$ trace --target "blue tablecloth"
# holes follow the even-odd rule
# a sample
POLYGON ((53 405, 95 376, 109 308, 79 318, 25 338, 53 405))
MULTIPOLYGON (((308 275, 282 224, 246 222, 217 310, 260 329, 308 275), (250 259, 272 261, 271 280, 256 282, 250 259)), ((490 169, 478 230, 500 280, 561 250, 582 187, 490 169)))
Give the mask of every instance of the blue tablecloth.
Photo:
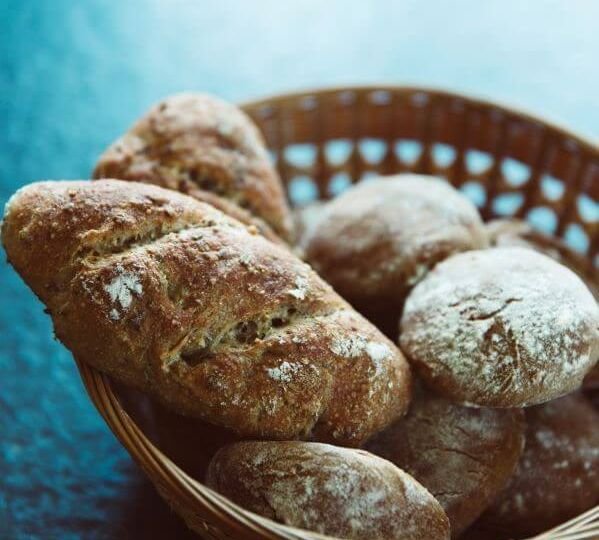
MULTIPOLYGON (((443 86, 505 101, 557 120, 590 137, 599 136, 599 62, 598 1, 504 1, 403 2, 277 1, 238 2, 57 0, 4 0, 0 6, 0 204, 19 186, 40 178, 86 178, 99 152, 153 102, 166 94, 186 89, 209 91, 234 101, 304 87, 376 82, 397 82, 443 86)), ((0 538, 141 538, 186 537, 185 529, 158 498, 89 403, 69 353, 52 338, 52 326, 41 305, 4 261, 0 266, 0 538)))

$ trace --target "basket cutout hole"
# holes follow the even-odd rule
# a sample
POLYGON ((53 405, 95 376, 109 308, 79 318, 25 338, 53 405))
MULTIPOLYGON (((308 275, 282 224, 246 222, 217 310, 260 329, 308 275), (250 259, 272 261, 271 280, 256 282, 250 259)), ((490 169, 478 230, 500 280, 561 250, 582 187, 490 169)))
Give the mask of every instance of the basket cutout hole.
POLYGON ((318 101, 316 97, 312 95, 308 95, 301 98, 299 105, 300 109, 306 111, 311 111, 316 109, 318 105, 318 101))
POLYGON ((381 174, 376 171, 370 170, 365 170, 360 177, 360 181, 363 182, 367 182, 373 180, 377 178, 380 178, 381 174))
POLYGON ((470 173, 475 175, 482 174, 490 169, 493 162, 491 155, 489 153, 477 150, 468 150, 466 153, 466 162, 467 168, 470 173))
POLYGON ((526 183, 530 179, 531 171, 529 166, 519 161, 512 158, 505 158, 501 165, 502 174, 508 184, 512 186, 519 187, 526 183))
POLYGON ((368 98, 371 103, 378 106, 384 106, 390 104, 392 100, 392 96, 390 92, 386 90, 375 90, 368 95, 368 98))
POLYGON ((574 250, 582 254, 587 253, 590 243, 589 237, 580 224, 572 223, 565 228, 563 237, 566 243, 574 250))
POLYGON ((577 204, 578 212, 583 221, 591 223, 595 223, 599 222, 599 203, 596 202, 587 195, 583 194, 578 197, 577 204))
POLYGON ((530 210, 527 215, 527 219, 534 228, 546 233, 554 233, 557 227, 558 220, 556 214, 552 209, 545 207, 535 207, 530 210))
POLYGON ((366 138, 361 140, 360 140, 358 144, 361 155, 369 164, 376 164, 380 163, 384 156, 387 146, 384 140, 372 138, 366 138))
POLYGON ((329 141, 325 145, 325 155, 328 162, 334 165, 339 165, 345 162, 349 157, 353 149, 353 143, 348 139, 334 139, 329 141))
POLYGON ((328 186, 327 191, 330 196, 334 197, 342 193, 346 190, 351 186, 351 179, 347 173, 337 173, 331 177, 328 186))
POLYGON ((312 202, 318 199, 318 189, 314 181, 310 177, 303 175, 305 176, 295 176, 289 183, 288 189, 289 191, 289 197, 293 205, 298 206, 303 206, 312 202))
POLYGON ((519 210, 522 205, 524 198, 521 193, 504 193, 495 197, 492 204, 493 213, 499 216, 512 216, 519 210))
POLYGON ((285 159, 291 164, 297 167, 310 167, 314 165, 316 154, 316 147, 311 144, 294 144, 286 147, 284 151, 285 159))
POLYGON ((447 144, 441 143, 435 143, 432 147, 432 153, 433 159, 435 163, 438 167, 445 168, 449 167, 455 160, 456 156, 456 152, 455 148, 447 144))
POLYGON ((425 107, 429 102, 429 95, 424 92, 417 92, 413 94, 412 94, 410 98, 412 105, 416 107, 421 108, 425 107))
POLYGON ((553 201, 559 200, 563 196, 565 189, 564 183, 551 175, 545 174, 541 180, 541 189, 543 194, 548 200, 553 201))
POLYGON ((338 102, 344 106, 349 106, 356 102, 356 93, 351 90, 344 90, 337 95, 338 102))
POLYGON ((395 142, 395 152, 397 157, 405 164, 412 165, 416 163, 422 154, 422 144, 415 140, 406 139, 395 142))
POLYGON ((460 189, 465 196, 474 204, 479 208, 481 208, 486 204, 487 194, 485 189, 480 183, 473 181, 469 181, 460 186, 460 189))

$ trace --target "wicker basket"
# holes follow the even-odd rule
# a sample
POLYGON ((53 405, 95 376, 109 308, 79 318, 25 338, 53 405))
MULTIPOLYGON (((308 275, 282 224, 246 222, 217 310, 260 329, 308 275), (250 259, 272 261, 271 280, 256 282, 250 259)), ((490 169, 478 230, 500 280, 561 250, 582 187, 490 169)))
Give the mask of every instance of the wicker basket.
MULTIPOLYGON (((347 185, 369 175, 409 171, 441 175, 474 197, 484 218, 513 215, 542 223, 546 231, 573 244, 580 253, 579 270, 596 284, 599 264, 599 228, 597 206, 599 199, 599 147, 559 127, 505 107, 451 93, 419 88, 391 87, 362 87, 320 90, 280 96, 244 104, 244 108, 261 128, 294 204, 332 197, 347 185)), ((161 452, 126 411, 108 378, 81 362, 79 368, 89 396, 116 436, 149 477, 161 495, 192 529, 205 538, 220 539, 270 539, 327 538, 321 535, 287 527, 246 511, 194 480, 161 452)), ((574 520, 536 538, 549 540, 599 538, 599 506, 574 520)))

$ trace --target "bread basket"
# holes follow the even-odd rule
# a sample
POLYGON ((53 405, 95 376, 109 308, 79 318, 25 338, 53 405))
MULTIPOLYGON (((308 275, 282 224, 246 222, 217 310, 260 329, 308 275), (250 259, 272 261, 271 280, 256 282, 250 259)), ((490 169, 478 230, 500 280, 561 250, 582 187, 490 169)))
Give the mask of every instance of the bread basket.
MULTIPOLYGON (((484 218, 516 215, 541 226, 550 234, 563 238, 578 251, 577 268, 596 285, 599 262, 599 147, 557 126, 503 106, 442 91, 420 88, 383 86, 318 90, 283 95, 243 104, 244 108, 261 128, 294 205, 331 198, 348 185, 370 175, 410 171, 444 176, 474 199, 484 218)), ((86 388, 94 404, 113 432, 154 484, 159 493, 190 527, 205 538, 246 540, 271 539, 327 538, 321 535, 287 527, 243 510, 189 476, 156 446, 129 413, 108 377, 80 362, 79 368, 86 388)), ((599 538, 599 506, 573 520, 537 537, 548 540, 599 538)))

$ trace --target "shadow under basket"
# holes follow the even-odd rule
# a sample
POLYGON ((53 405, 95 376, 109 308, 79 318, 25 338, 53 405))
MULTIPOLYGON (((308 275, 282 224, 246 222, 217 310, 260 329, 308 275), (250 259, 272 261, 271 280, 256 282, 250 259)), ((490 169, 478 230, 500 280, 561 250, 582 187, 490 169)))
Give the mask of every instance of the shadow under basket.
MULTIPOLYGON (((456 94, 431 89, 384 86, 318 90, 278 96, 241 105, 262 130, 293 205, 298 206, 333 197, 352 184, 374 175, 413 172, 443 176, 473 200, 486 220, 496 217, 515 217, 525 219, 544 232, 564 240, 579 254, 577 270, 596 286, 599 260, 599 147, 561 128, 524 113, 506 107, 456 94)), ((166 456, 125 399, 121 399, 110 379, 87 365, 78 363, 85 386, 94 404, 113 432, 154 484, 159 493, 190 527, 205 538, 246 540, 261 539, 321 539, 329 537, 285 526, 244 510, 200 483, 166 456)), ((599 538, 599 506, 573 520, 535 538, 545 540, 599 538)))

